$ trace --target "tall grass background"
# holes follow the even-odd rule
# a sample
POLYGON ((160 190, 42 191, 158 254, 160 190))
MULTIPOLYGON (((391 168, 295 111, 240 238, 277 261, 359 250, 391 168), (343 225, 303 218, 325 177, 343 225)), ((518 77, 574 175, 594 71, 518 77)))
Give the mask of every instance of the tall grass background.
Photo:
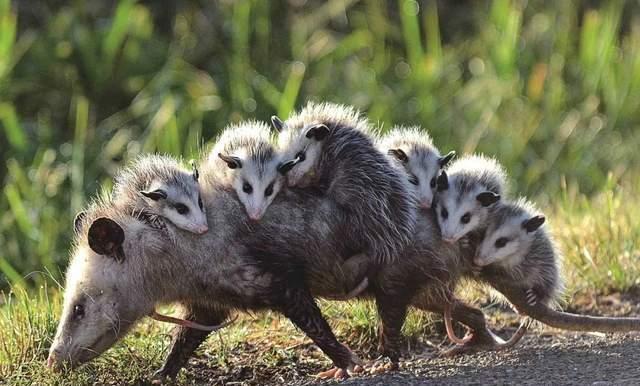
MULTIPOLYGON (((423 126, 441 149, 492 154, 508 167, 516 192, 530 195, 560 218, 556 223, 594 232, 595 240, 561 226, 560 232, 578 274, 598 267, 598 258, 613 262, 627 254, 627 264, 638 256, 633 242, 640 239, 632 215, 640 213, 633 204, 635 193, 640 191, 640 4, 630 1, 461 1, 295 0, 272 2, 258 0, 214 1, 20 1, 0 0, 0 288, 41 285, 61 278, 68 256, 72 217, 101 186, 108 186, 116 170, 141 152, 162 152, 191 158, 227 124, 248 118, 266 119, 274 113, 284 117, 308 100, 331 101, 355 105, 386 130, 396 124, 423 126), (607 216, 623 216, 624 225, 618 231, 606 223, 607 216)), ((618 275, 622 286, 635 283, 628 265, 620 264, 611 274, 608 265, 598 284, 618 275)))

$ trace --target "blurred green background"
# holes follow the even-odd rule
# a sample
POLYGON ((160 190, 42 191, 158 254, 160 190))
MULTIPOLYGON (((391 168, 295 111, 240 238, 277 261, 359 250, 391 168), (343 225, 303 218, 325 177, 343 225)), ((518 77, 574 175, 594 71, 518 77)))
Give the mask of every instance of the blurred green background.
POLYGON ((353 104, 386 129, 395 124, 420 125, 429 130, 441 149, 494 154, 508 167, 517 190, 547 204, 570 189, 588 197, 618 185, 638 186, 640 171, 640 1, 376 1, 259 0, 215 1, 0 1, 0 285, 0 290, 11 284, 33 285, 61 277, 67 259, 73 216, 102 185, 108 186, 117 169, 141 152, 165 152, 191 158, 228 123, 247 118, 267 119, 272 113, 283 117, 309 99, 353 104))

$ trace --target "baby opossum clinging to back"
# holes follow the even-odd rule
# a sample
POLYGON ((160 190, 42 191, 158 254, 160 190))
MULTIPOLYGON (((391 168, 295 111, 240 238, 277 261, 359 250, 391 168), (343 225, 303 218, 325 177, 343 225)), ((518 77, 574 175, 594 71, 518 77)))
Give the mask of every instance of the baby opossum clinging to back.
POLYGON ((484 239, 478 247, 473 261, 475 265, 482 267, 480 277, 492 282, 506 282, 511 285, 521 286, 525 288, 529 304, 534 305, 539 301, 546 304, 554 300, 562 287, 559 272, 560 258, 550 236, 543 225, 546 218, 529 202, 524 199, 520 199, 514 203, 503 204, 494 210, 489 219, 484 239))
POLYGON ((278 171, 279 159, 270 140, 270 129, 266 124, 254 121, 248 121, 226 128, 218 139, 207 160, 207 168, 220 177, 220 181, 226 184, 236 192, 239 199, 245 207, 250 220, 258 220, 262 217, 273 200, 282 187, 283 179, 278 171))
POLYGON ((131 211, 142 211, 141 215, 147 216, 148 221, 156 228, 163 228, 165 219, 169 221, 179 228, 197 234, 202 234, 208 232, 208 225, 205 211, 200 195, 200 190, 198 182, 198 172, 196 168, 191 172, 182 167, 174 158, 157 155, 146 155, 138 158, 132 166, 121 172, 115 178, 115 183, 112 194, 113 200, 119 202, 131 211))
POLYGON ((381 151, 391 156, 401 164, 409 176, 409 181, 415 188, 419 206, 425 209, 431 208, 436 190, 436 181, 441 169, 447 165, 455 155, 454 150, 443 156, 434 145, 428 133, 418 127, 405 128, 398 127, 393 129, 379 141, 378 146, 381 151))
POLYGON ((435 208, 443 240, 453 243, 475 230, 483 228, 491 211, 504 193, 506 189, 506 174, 503 168, 495 159, 477 155, 470 155, 454 161, 437 179, 437 191, 435 208))
MULTIPOLYGON (((298 113, 292 116, 284 123, 274 118, 274 126, 280 130, 278 142, 288 174, 287 179, 289 186, 308 187, 319 189, 345 211, 345 227, 344 231, 345 245, 349 245, 356 253, 364 252, 366 264, 358 264, 346 269, 369 270, 382 264, 394 261, 412 239, 416 221, 417 206, 414 193, 403 171, 393 165, 388 157, 377 149, 373 143, 370 124, 354 108, 333 104, 318 104, 310 103, 298 113)), ((349 273, 350 279, 362 278, 367 272, 359 272, 355 276, 349 273)))

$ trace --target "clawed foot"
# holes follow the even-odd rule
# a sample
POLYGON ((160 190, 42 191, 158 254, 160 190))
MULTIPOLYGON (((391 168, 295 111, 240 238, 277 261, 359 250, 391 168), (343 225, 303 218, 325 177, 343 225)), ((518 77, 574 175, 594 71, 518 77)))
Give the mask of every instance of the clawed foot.
POLYGON ((444 351, 439 354, 440 357, 451 357, 459 355, 472 353, 480 351, 496 351, 505 350, 514 347, 526 333, 529 324, 528 320, 524 320, 520 325, 518 329, 506 343, 504 340, 487 329, 481 333, 472 333, 464 344, 458 344, 452 348, 444 351))
POLYGON ((526 297, 527 303, 531 306, 535 306, 537 302, 537 296, 533 290, 534 289, 528 289, 526 292, 526 297))
POLYGON ((372 362, 366 369, 367 373, 371 375, 376 375, 393 371, 399 370, 399 363, 395 362, 380 358, 372 362))

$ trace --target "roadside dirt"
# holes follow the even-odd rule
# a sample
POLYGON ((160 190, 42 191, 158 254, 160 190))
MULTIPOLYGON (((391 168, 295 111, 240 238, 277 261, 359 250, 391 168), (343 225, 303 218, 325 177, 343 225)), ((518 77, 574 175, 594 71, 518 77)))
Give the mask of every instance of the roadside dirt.
MULTIPOLYGON (((482 352, 450 358, 442 358, 437 355, 444 349, 450 347, 442 335, 427 336, 418 343, 413 343, 403 361, 399 371, 375 375, 359 375, 339 383, 343 385, 418 385, 436 384, 440 385, 527 384, 535 385, 548 384, 635 385, 640 384, 640 333, 619 334, 575 333, 556 330, 539 325, 531 329, 518 346, 508 351, 500 352, 482 352)), ((337 381, 319 382, 312 375, 328 368, 328 361, 313 344, 303 344, 287 349, 287 356, 273 363, 252 360, 269 348, 248 342, 234 350, 232 362, 221 368, 216 367, 205 357, 196 355, 182 375, 192 384, 249 385, 335 385, 337 381)), ((573 312, 622 316, 640 315, 640 297, 638 293, 603 296, 584 295, 575 299, 569 310, 573 312)), ((494 306, 485 309, 491 316, 493 322, 506 327, 496 332, 503 337, 508 337, 517 328, 517 318, 503 308, 494 306)), ((376 353, 356 351, 364 359, 376 353)))

